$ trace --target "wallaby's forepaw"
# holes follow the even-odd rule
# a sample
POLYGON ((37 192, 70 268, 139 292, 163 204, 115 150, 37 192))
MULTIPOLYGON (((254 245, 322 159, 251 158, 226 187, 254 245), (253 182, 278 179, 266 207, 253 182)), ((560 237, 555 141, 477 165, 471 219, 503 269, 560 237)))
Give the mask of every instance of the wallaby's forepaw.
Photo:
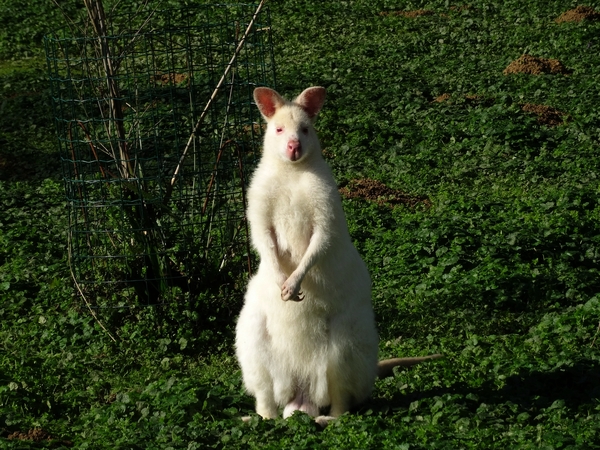
POLYGON ((289 300, 294 301, 301 301, 304 299, 304 295, 300 290, 300 282, 294 278, 292 274, 283 284, 281 292, 281 296, 282 300, 287 301, 289 300))

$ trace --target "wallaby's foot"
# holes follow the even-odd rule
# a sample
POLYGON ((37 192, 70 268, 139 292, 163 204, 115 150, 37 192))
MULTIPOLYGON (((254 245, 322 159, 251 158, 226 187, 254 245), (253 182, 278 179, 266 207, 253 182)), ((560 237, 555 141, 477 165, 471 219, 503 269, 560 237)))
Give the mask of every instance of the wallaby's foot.
POLYGON ((260 415, 264 419, 272 419, 278 417, 278 410, 277 405, 272 397, 268 396, 264 398, 262 397, 257 397, 256 406, 256 413, 260 415))
POLYGON ((331 421, 335 420, 335 417, 331 416, 319 416, 315 418, 315 422, 320 426, 323 428, 325 428, 331 421))

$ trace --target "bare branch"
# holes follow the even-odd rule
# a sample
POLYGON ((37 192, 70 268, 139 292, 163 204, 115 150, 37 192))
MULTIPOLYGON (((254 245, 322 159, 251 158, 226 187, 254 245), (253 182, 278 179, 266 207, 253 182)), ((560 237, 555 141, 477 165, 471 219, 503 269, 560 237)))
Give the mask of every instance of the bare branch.
POLYGON ((206 115, 212 103, 217 96, 229 72, 233 66, 244 44, 265 1, 266 0, 261 0, 244 34, 239 42, 231 59, 227 65, 223 74, 200 116, 188 140, 173 174, 170 182, 167 186, 163 202, 165 205, 169 201, 178 175, 181 169, 182 164, 187 156, 187 153, 192 143, 196 136, 196 134, 206 115))

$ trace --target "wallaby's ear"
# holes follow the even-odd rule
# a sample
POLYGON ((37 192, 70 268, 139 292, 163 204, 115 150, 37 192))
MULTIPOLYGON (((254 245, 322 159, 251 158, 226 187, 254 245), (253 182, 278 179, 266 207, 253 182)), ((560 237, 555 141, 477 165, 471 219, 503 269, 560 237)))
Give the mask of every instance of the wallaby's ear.
POLYGON ((264 87, 257 87, 254 91, 253 96, 258 108, 261 113, 267 120, 273 116, 278 108, 284 105, 285 101, 277 92, 272 89, 264 87))
POLYGON ((311 119, 315 118, 321 109, 324 103, 326 95, 326 89, 322 87, 309 87, 302 92, 293 102, 297 104, 302 107, 311 119))

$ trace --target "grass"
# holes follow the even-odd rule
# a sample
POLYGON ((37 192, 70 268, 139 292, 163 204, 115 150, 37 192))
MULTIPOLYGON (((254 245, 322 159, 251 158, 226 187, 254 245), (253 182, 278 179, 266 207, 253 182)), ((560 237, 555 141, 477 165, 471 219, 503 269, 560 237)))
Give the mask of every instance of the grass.
MULTIPOLYGON (((488 2, 474 0, 463 10, 448 2, 397 1, 297 2, 284 0, 271 3, 279 91, 290 97, 311 84, 328 88, 328 99, 318 123, 321 139, 338 182, 368 177, 414 195, 428 197, 432 207, 390 207, 357 199, 343 201, 351 233, 372 274, 374 305, 381 336, 380 352, 383 357, 444 352, 446 358, 377 382, 372 400, 321 431, 301 413, 287 420, 239 422, 239 417, 252 411, 252 399, 244 394, 232 349, 235 317, 241 306, 242 284, 232 291, 212 287, 190 303, 101 313, 103 322, 119 339, 115 345, 84 308, 72 284, 66 260, 66 211, 40 39, 47 29, 60 26, 63 18, 53 7, 3 0, 0 10, 20 12, 23 22, 1 13, 0 56, 0 238, 0 447, 5 448, 196 448, 583 449, 600 448, 600 208, 599 204, 600 144, 600 43, 598 22, 555 24, 554 19, 577 4, 570 1, 488 2), (559 60, 573 72, 569 75, 502 75, 503 68, 524 53, 559 60), (564 125, 552 127, 539 124, 535 116, 521 110, 524 103, 549 105, 569 115, 564 125), (36 442, 8 438, 40 427, 54 439, 36 442), (380 12, 431 9, 435 14, 410 18, 380 12), (433 101, 447 92, 449 101, 433 101)), ((79 8, 71 1, 67 13, 76 14, 79 8)), ((600 2, 586 3, 600 10, 600 2)))

